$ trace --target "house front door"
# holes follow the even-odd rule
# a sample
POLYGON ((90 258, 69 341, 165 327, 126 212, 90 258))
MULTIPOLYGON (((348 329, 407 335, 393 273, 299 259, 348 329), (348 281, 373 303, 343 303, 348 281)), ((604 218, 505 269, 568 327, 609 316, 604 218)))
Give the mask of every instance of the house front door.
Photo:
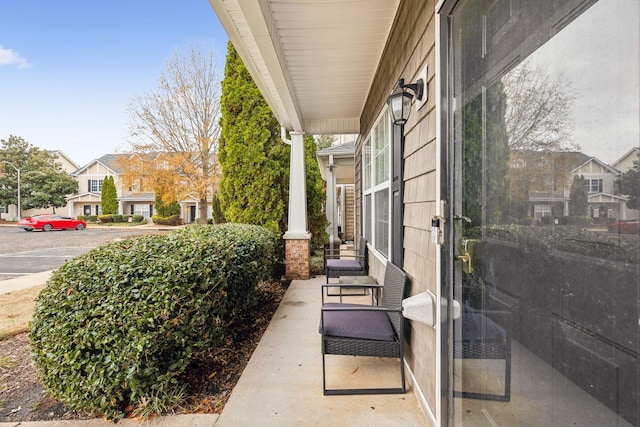
POLYGON ((640 8, 637 0, 463 0, 445 2, 441 14, 444 98, 443 156, 446 160, 446 191, 448 235, 443 246, 443 293, 448 299, 448 314, 443 339, 446 343, 443 386, 443 425, 640 426, 640 319, 640 235, 606 227, 616 218, 595 222, 588 215, 588 180, 602 180, 603 191, 610 179, 612 193, 631 201, 633 195, 613 183, 639 174, 637 165, 612 173, 593 167, 578 175, 575 171, 594 157, 615 170, 621 159, 639 145, 640 65, 640 8), (535 215, 539 206, 546 206, 546 212, 535 215))

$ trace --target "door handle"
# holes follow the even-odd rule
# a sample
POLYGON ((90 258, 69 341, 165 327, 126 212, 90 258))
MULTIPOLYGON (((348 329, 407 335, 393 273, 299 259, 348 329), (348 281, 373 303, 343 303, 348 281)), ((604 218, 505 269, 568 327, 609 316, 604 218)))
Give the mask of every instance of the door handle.
POLYGON ((468 250, 468 240, 462 240, 462 250, 463 254, 456 257, 456 259, 462 261, 463 272, 469 274, 473 273, 472 260, 471 255, 468 250))

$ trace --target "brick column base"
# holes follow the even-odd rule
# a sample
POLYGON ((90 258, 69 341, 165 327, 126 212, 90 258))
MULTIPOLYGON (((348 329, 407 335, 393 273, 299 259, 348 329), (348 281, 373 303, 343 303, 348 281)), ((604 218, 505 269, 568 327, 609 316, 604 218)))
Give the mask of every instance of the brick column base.
POLYGON ((306 280, 310 278, 310 239, 285 239, 285 250, 286 278, 292 280, 300 279, 301 280, 306 280))

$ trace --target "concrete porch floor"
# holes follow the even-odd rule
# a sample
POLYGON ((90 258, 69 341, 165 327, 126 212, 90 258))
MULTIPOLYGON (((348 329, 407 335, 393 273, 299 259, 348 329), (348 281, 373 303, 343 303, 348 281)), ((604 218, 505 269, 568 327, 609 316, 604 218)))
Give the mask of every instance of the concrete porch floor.
MULTIPOLYGON (((378 426, 424 426, 430 425, 409 385, 407 393, 398 395, 324 396, 322 390, 322 368, 321 339, 318 330, 321 302, 321 286, 325 281, 324 275, 305 281, 293 281, 218 420, 215 427, 248 426, 350 426, 355 425, 378 426)), ((327 356, 327 386, 332 387, 360 387, 369 384, 399 386, 399 361, 365 357, 327 356)))

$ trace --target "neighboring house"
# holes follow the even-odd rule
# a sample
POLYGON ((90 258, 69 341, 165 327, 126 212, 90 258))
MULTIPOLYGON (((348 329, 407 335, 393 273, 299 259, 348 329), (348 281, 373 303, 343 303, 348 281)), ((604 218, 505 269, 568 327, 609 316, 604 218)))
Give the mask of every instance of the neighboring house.
POLYGON ((510 180, 519 188, 528 188, 529 215, 537 221, 546 216, 558 218, 576 214, 569 212, 570 191, 574 177, 582 176, 586 181, 586 189, 588 201, 588 210, 580 215, 595 218, 626 219, 628 212, 626 205, 627 198, 618 191, 616 181, 620 175, 620 171, 596 158, 580 152, 556 152, 548 151, 534 152, 512 151, 510 165, 510 180), (528 180, 527 185, 517 185, 523 176, 528 180))
MULTIPOLYGON (((208 0, 281 126, 283 139, 291 144, 288 232, 284 234, 288 278, 309 279, 309 233, 307 228, 303 135, 308 134, 358 134, 354 149, 354 170, 356 235, 368 238, 369 275, 381 281, 388 261, 400 266, 409 276, 407 296, 418 297, 422 315, 405 322, 405 361, 410 387, 425 412, 425 425, 640 425, 639 298, 640 289, 637 238, 599 231, 594 245, 582 244, 592 231, 576 235, 568 228, 519 225, 508 217, 514 201, 528 209, 529 190, 510 198, 508 152, 495 147, 508 140, 504 112, 515 102, 524 102, 523 115, 536 121, 535 96, 545 91, 534 89, 517 99, 503 84, 519 64, 534 63, 563 78, 561 86, 577 89, 571 95, 576 128, 586 135, 582 143, 622 152, 621 144, 640 140, 637 127, 640 90, 639 3, 635 0, 374 0, 345 2, 262 0, 208 0), (391 93, 415 96, 404 103, 387 104, 391 93), (550 237, 545 245, 528 245, 532 239, 550 237), (631 135, 621 139, 612 134, 621 128, 631 135), (410 111, 405 121, 391 115, 410 111), (420 82, 425 90, 418 100, 420 82)), ((603 202, 608 213, 614 193, 609 187, 617 169, 587 157, 562 170, 589 175, 593 209, 603 202)), ((559 214, 564 214, 569 178, 560 186, 531 188, 559 198, 559 214)), ((533 180, 543 181, 556 170, 540 163, 530 172, 533 180)), ((331 403, 347 397, 323 397, 319 386, 316 398, 331 403)), ((548 203, 539 196, 539 213, 544 216, 548 203)))
POLYGON ((626 219, 626 209, 625 205, 627 198, 620 194, 616 187, 616 181, 621 173, 618 170, 593 157, 588 160, 571 171, 571 176, 582 176, 586 179, 588 203, 588 215, 595 220, 599 218, 624 219, 626 219))
POLYGON ((355 207, 354 166, 355 138, 350 141, 317 151, 316 155, 322 178, 326 183, 326 212, 329 223, 327 230, 331 242, 338 243, 349 241, 353 242, 355 238, 355 207))
MULTIPOLYGON (((79 182, 79 193, 68 197, 67 209, 70 216, 87 215, 102 215, 101 202, 101 194, 103 181, 106 176, 112 176, 116 187, 118 206, 118 213, 122 214, 141 215, 146 218, 154 216, 155 196, 154 192, 141 191, 139 183, 135 183, 130 186, 126 186, 123 181, 123 171, 122 160, 130 158, 131 154, 107 154, 74 171, 71 175, 79 182)), ((181 216, 186 224, 195 221, 199 202, 192 197, 187 197, 179 202, 181 207, 181 216)), ((158 162, 163 160, 158 156, 158 162)))

